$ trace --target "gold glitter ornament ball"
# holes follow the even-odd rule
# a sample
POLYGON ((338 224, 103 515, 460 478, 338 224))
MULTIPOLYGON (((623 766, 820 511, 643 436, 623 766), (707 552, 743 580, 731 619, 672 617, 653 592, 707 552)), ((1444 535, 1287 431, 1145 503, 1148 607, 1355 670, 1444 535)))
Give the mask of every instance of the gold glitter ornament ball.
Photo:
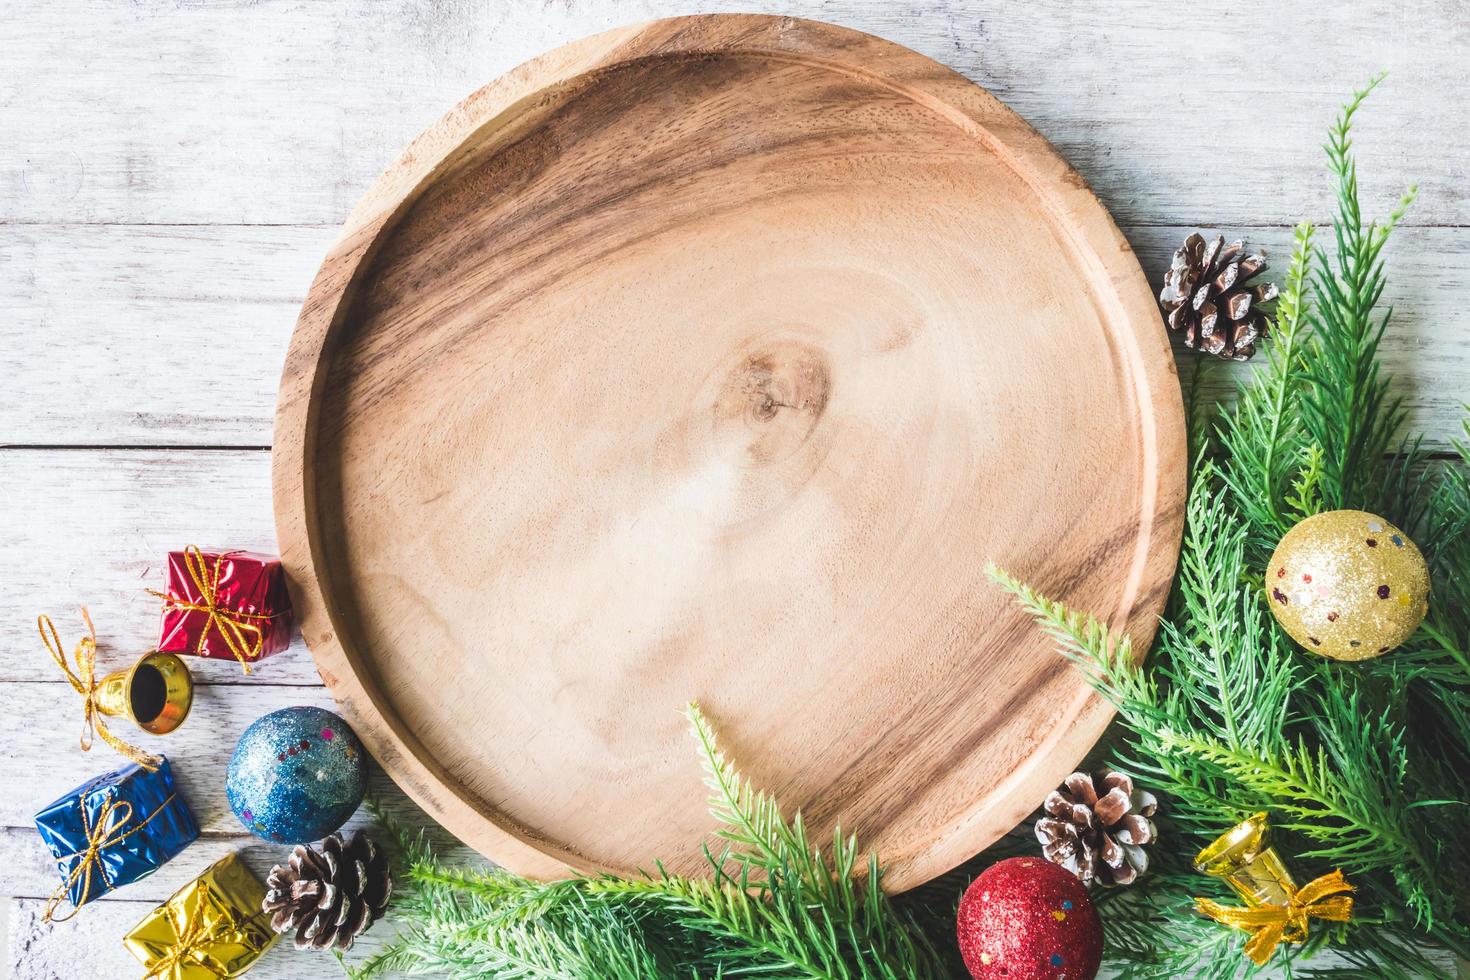
POLYGON ((1265 586, 1271 610, 1285 631, 1305 649, 1334 659, 1353 661, 1374 658, 1402 644, 1417 628, 1428 610, 1429 572, 1422 554, 1403 532, 1379 516, 1360 511, 1339 509, 1302 520, 1281 539, 1267 568, 1265 586))

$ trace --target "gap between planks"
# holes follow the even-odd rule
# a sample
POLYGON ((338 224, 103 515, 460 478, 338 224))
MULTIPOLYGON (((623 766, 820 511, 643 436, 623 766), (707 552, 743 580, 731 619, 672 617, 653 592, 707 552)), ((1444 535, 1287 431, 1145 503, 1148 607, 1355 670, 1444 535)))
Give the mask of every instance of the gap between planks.
MULTIPOLYGON (((270 453, 272 446, 246 445, 210 445, 206 446, 166 444, 36 444, 14 443, 10 444, 0 444, 0 452, 116 452, 197 452, 201 453, 222 452, 251 452, 270 453)), ((1431 461, 1453 461, 1463 458, 1456 451, 1436 450, 1424 454, 1425 459, 1431 461)), ((1396 454, 1389 454, 1384 458, 1394 458, 1396 454)))
MULTIPOLYGON (((0 356, 0 374, 14 372, 14 399, 0 409, 0 444, 21 448, 196 448, 202 451, 263 450, 270 446, 280 364, 306 289, 335 228, 302 224, 272 229, 222 225, 160 226, 0 227, 0 334, 11 339, 9 356, 0 356), (228 402, 200 378, 233 377, 228 402), (35 370, 62 357, 76 368, 71 375, 35 370)), ((1464 257, 1470 250, 1470 233, 1459 229, 1403 228, 1390 250, 1391 285, 1383 300, 1397 312, 1383 349, 1385 369, 1411 413, 1409 429, 1427 434, 1428 448, 1446 450, 1461 435, 1463 394, 1470 371, 1470 317, 1459 300, 1470 288, 1464 257)), ((1174 248, 1191 228, 1190 224, 1123 225, 1153 287, 1157 289, 1174 248)), ((1278 273, 1291 247, 1288 226, 1259 224, 1213 229, 1268 249, 1278 273)), ((1242 370, 1226 364, 1206 382, 1211 394, 1227 393, 1242 370)), ((1183 351, 1175 363, 1186 369, 1195 356, 1183 351)))
MULTIPOLYGON (((197 222, 179 221, 106 221, 24 220, 0 219, 0 228, 52 228, 70 230, 93 228, 137 229, 249 229, 254 228, 320 231, 340 228, 341 222, 234 222, 212 221, 197 222)), ((1182 220, 1158 221, 1134 220, 1120 226, 1123 230, 1191 227, 1203 229, 1218 226, 1212 222, 1195 223, 1182 220)), ((1406 217, 1394 226, 1399 229, 1450 230, 1470 229, 1470 224, 1438 221, 1415 222, 1406 217)), ((1293 229, 1300 222, 1256 221, 1246 223, 1230 222, 1229 227, 1244 231, 1259 229, 1293 229)), ((1330 219, 1319 216, 1309 220, 1318 228, 1329 227, 1330 219)))
POLYGON ((85 452, 110 452, 114 451, 137 452, 178 451, 207 453, 212 452, 270 452, 273 446, 244 444, 238 445, 220 444, 202 445, 159 443, 150 444, 128 443, 79 443, 75 444, 59 443, 0 443, 0 451, 85 452))

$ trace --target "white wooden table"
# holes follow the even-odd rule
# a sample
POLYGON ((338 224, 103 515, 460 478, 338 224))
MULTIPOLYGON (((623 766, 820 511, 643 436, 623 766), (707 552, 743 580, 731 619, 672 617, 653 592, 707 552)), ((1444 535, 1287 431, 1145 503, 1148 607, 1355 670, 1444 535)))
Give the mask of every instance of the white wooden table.
MULTIPOLYGON (((177 735, 147 744, 168 751, 204 829, 203 839, 155 875, 87 908, 70 924, 42 927, 38 913, 57 876, 30 822, 36 808, 117 761, 106 750, 78 751, 79 705, 41 647, 32 624, 38 611, 52 613, 70 645, 80 630, 76 604, 90 605, 109 665, 123 664, 156 640, 157 605, 143 590, 160 584, 165 551, 189 543, 273 549, 268 457, 277 374, 298 305, 319 260, 354 200, 410 138, 474 88, 542 49, 621 23, 726 5, 658 0, 62 0, 0 8, 0 571, 0 731, 5 769, 0 804, 0 895, 8 895, 9 965, 18 979, 137 976, 118 939, 126 927, 222 853, 241 847, 259 871, 282 854, 243 835, 222 794, 224 764, 240 731, 259 714, 287 704, 331 702, 300 645, 243 679, 229 662, 199 662, 196 713, 177 735)), ((1385 211, 1402 185, 1417 179, 1422 195, 1389 250, 1397 322, 1384 346, 1389 370, 1435 448, 1447 445, 1470 393, 1470 76, 1470 3, 1452 0, 1328 4, 1251 0, 1209 7, 1155 0, 1098 5, 1059 0, 749 0, 737 6, 815 17, 878 33, 950 64, 1004 99, 1057 145, 1109 204, 1156 284, 1174 245, 1196 226, 1242 233, 1283 257, 1292 222, 1331 214, 1319 145, 1340 100, 1379 68, 1392 73, 1361 118, 1364 197, 1385 211)), ((340 976, 332 960, 277 948, 252 974, 260 979, 340 976)))

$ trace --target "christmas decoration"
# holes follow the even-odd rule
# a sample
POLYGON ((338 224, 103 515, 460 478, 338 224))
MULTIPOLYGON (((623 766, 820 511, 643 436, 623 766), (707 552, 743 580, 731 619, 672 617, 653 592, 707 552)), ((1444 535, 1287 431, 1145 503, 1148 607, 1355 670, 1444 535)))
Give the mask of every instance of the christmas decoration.
POLYGON ((1287 903, 1297 886, 1272 842, 1267 815, 1262 811, 1242 821, 1202 850, 1193 860, 1197 871, 1224 879, 1248 904, 1287 903))
POLYGON ((1061 789, 1051 792, 1042 807, 1047 816, 1038 820, 1033 829, 1047 859, 1073 873, 1085 884, 1097 880, 1104 884, 1129 885, 1148 868, 1148 856, 1143 846, 1152 842, 1158 832, 1150 819, 1157 810, 1157 801, 1151 793, 1135 790, 1131 778, 1121 772, 1105 771, 1095 777, 1084 772, 1073 772, 1061 789))
POLYGON ((154 651, 141 656, 131 667, 112 672, 98 682, 94 698, 97 711, 106 716, 126 718, 151 735, 164 735, 176 730, 185 720, 192 705, 193 691, 192 676, 183 661, 173 654, 154 651))
POLYGON ((993 865, 972 882, 962 898, 958 912, 959 945, 966 966, 975 980, 1086 980, 1097 975, 1104 943, 1101 923, 1084 886, 1075 875, 1041 859, 1011 858, 993 865))
MULTIPOLYGON (((1469 849, 1451 845, 1470 836, 1470 792, 1449 775, 1470 770, 1470 704, 1464 654, 1470 635, 1470 447, 1456 461, 1430 460, 1396 440, 1406 421, 1379 372, 1375 354, 1387 318, 1374 308, 1385 284, 1380 254, 1408 199, 1384 222, 1364 221, 1348 132, 1361 92, 1332 130, 1327 147, 1339 204, 1333 252, 1314 246, 1312 228, 1300 226, 1261 365, 1211 426, 1201 428, 1189 484, 1176 594, 1149 651, 1134 650, 1129 634, 1048 599, 997 569, 994 574, 1062 645, 1117 713, 1112 737, 1117 772, 1143 774, 1179 819, 1155 848, 1151 871, 1129 887, 1101 890, 1095 910, 1106 926, 1109 964, 1119 975, 1235 977, 1256 968, 1228 954, 1232 943, 1298 976, 1328 947, 1357 975, 1391 977, 1439 976, 1449 956, 1470 957, 1469 849), (1295 523, 1323 509, 1375 511, 1419 538, 1436 578, 1434 608, 1394 659, 1347 670, 1307 661, 1264 611, 1260 581, 1273 548, 1295 523), (1298 888, 1263 835, 1242 832, 1242 851, 1225 847, 1204 865, 1259 898, 1253 907, 1230 908, 1225 882, 1189 870, 1189 859, 1213 842, 1212 813, 1221 826, 1241 816, 1227 807, 1239 798, 1288 814, 1293 836, 1325 875, 1298 888), (1348 877, 1359 890, 1347 906, 1348 877)), ((479 976, 513 961, 524 971, 628 980, 745 974, 938 980, 964 974, 952 908, 964 871, 895 897, 884 895, 876 856, 863 869, 855 841, 836 833, 817 841, 741 778, 717 751, 707 723, 692 709, 722 841, 705 875, 529 881, 495 870, 467 871, 440 863, 422 837, 380 816, 404 854, 398 873, 409 897, 394 908, 404 928, 355 975, 366 979, 399 970, 479 976), (515 915, 476 916, 489 897, 515 915)), ((1025 978, 1036 964, 1019 962, 1008 975, 978 936, 990 919, 982 886, 960 921, 963 950, 986 975, 1025 978)), ((1032 865, 1085 896, 1081 880, 1048 861, 1030 857, 1032 865)), ((1030 926, 997 931, 1002 942, 1040 937, 1030 926)), ((1058 929, 1083 910, 1074 906, 1047 909, 1058 929)), ((1044 887, 1016 887, 1017 902, 1040 900, 1044 887)))
POLYGON ((1272 976, 1316 973, 1324 949, 1344 958, 1320 966, 1375 977, 1439 977, 1453 957, 1470 958, 1470 849, 1453 843, 1470 838, 1470 786, 1451 775, 1470 771, 1470 488, 1470 418, 1451 459, 1432 459, 1420 451, 1377 359, 1380 339, 1393 323, 1378 303, 1386 288, 1384 251, 1413 194, 1406 195, 1386 219, 1367 219, 1349 130, 1366 89, 1341 114, 1326 143, 1337 202, 1336 226, 1324 236, 1300 225, 1260 364, 1231 399, 1197 429, 1174 596, 1147 652, 1112 624, 1069 609, 997 570, 996 577, 1081 666, 1085 676, 1118 713, 1110 740, 1116 767, 1148 782, 1180 818, 1154 849, 1151 872, 1129 888, 1107 891, 1098 908, 1108 930, 1108 965, 1123 976, 1237 976, 1256 968, 1225 954, 1231 946, 1271 960, 1272 976), (1243 865, 1241 882, 1260 890, 1256 906, 1233 910, 1225 883, 1181 868, 1241 814, 1228 807, 1237 800, 1280 813, 1317 879, 1300 885, 1270 872, 1270 847, 1243 865), (1270 559, 1297 522, 1342 509, 1356 511, 1328 582, 1320 569, 1270 559), (1351 656, 1370 656, 1399 642, 1394 655, 1346 669, 1308 659, 1271 615, 1300 614, 1298 592, 1326 585, 1367 620, 1350 619, 1348 605, 1320 607, 1321 595, 1303 597, 1320 616, 1299 639, 1308 651, 1341 641, 1351 656), (1424 579, 1404 570, 1357 585, 1359 573, 1412 557, 1410 537, 1422 548, 1434 589, 1429 611, 1423 614, 1424 579), (1185 911, 1196 906, 1243 931, 1185 911), (1323 636, 1321 625, 1365 630, 1323 636), (1393 620, 1375 626, 1370 617, 1392 611, 1393 620), (1307 942, 1277 942, 1309 930, 1307 942), (1271 597, 1278 584, 1290 605, 1271 597))
POLYGON ((265 839, 294 844, 318 839, 338 829, 354 813, 366 790, 366 756, 356 736, 343 719, 324 709, 308 706, 284 708, 255 720, 240 737, 227 769, 226 790, 232 810, 249 831, 265 839))
POLYGON ((1183 335, 1186 346, 1228 359, 1246 360, 1254 354, 1256 340, 1265 333, 1268 319, 1261 306, 1277 298, 1277 286, 1269 283, 1253 284, 1252 280, 1267 268, 1263 254, 1247 254, 1242 240, 1226 244, 1221 236, 1209 242, 1194 232, 1175 253, 1159 296, 1170 330, 1183 335))
MULTIPOLYGON (((131 713, 132 682, 113 673, 99 682, 95 677, 97 647, 95 630, 87 610, 83 608, 81 612, 88 633, 78 643, 73 653, 75 671, 68 663, 59 636, 50 618, 44 615, 38 617, 37 624, 44 645, 73 688, 83 699, 83 729, 79 744, 83 751, 90 751, 94 733, 108 745, 137 764, 150 769, 158 768, 160 758, 115 736, 102 719, 108 715, 131 713)), ((162 681, 162 693, 155 689, 161 685, 148 684, 147 704, 139 703, 145 710, 152 709, 154 701, 164 701, 153 721, 166 717, 175 727, 187 712, 193 684, 187 680, 187 670, 183 671, 185 694, 181 713, 175 696, 173 710, 165 716, 170 697, 179 682, 179 673, 170 668, 168 673, 158 671, 158 680, 162 681)))
POLYGON ((1299 890, 1293 891, 1285 904, 1267 903, 1247 908, 1230 908, 1208 899, 1197 899, 1197 911, 1213 920, 1247 931, 1251 935, 1245 946, 1244 953, 1258 965, 1265 965, 1282 942, 1303 942, 1309 933, 1311 919, 1340 923, 1349 922, 1352 917, 1353 899, 1344 893, 1354 890, 1339 871, 1335 871, 1314 880, 1299 890))
POLYGON ((219 980, 244 974, 278 937, 268 928, 266 914, 259 908, 266 890, 233 853, 215 863, 195 880, 179 889, 162 905, 152 911, 123 936, 124 945, 147 971, 145 980, 219 980))
POLYGON ((386 912, 392 890, 392 880, 386 856, 365 832, 355 830, 345 842, 340 832, 332 834, 315 847, 297 844, 287 864, 274 866, 269 876, 269 890, 263 901, 263 909, 272 915, 270 925, 276 933, 294 932, 296 949, 351 949, 355 939, 386 912))
MULTIPOLYGON (((706 849, 707 868, 690 878, 664 873, 630 879, 597 875, 550 882, 531 881, 496 869, 477 870, 440 864, 424 836, 374 810, 379 822, 394 839, 399 877, 410 896, 393 907, 397 934, 356 973, 363 980, 395 971, 490 977, 509 961, 527 974, 649 980, 745 975, 846 977, 852 980, 951 980, 965 971, 952 938, 958 876, 894 899, 875 886, 882 873, 875 856, 863 862, 857 840, 843 833, 814 840, 801 820, 786 820, 775 800, 748 784, 718 750, 710 725, 693 704, 687 709, 711 792, 710 813, 720 827, 721 847, 706 849), (495 906, 515 914, 485 916, 466 911, 482 908, 490 895, 495 906)), ((1033 863, 1048 867, 1086 897, 1078 880, 1038 858, 1033 863)))
POLYGON ((1372 658, 1398 647, 1415 632, 1428 610, 1429 569, 1421 553, 1402 531, 1381 517, 1358 510, 1337 510, 1310 516, 1293 527, 1277 544, 1264 578, 1272 612, 1285 631, 1304 648, 1334 659, 1354 661, 1372 658))
POLYGON ((237 660, 248 675, 252 663, 287 648, 291 639, 291 612, 282 567, 275 557, 245 551, 205 552, 194 546, 168 554, 166 592, 151 591, 164 601, 158 650, 237 660))
POLYGON ((1281 942, 1302 943, 1309 937, 1311 919, 1334 922, 1350 922, 1354 900, 1345 893, 1353 890, 1338 870, 1320 877, 1299 890, 1270 841, 1270 830, 1265 813, 1258 813, 1237 825, 1204 849, 1195 859, 1196 870, 1226 879, 1247 903, 1248 908, 1232 908, 1209 899, 1196 899, 1196 910, 1211 919, 1252 933, 1244 951, 1257 965, 1265 965, 1281 942))
POLYGON ((66 921, 85 903, 152 873, 198 837, 199 831, 193 815, 176 790, 167 758, 159 757, 156 769, 149 769, 135 763, 94 778, 37 812, 35 822, 42 839, 56 858, 63 882, 46 903, 42 917, 47 921, 66 921), (63 900, 69 900, 74 909, 63 915, 56 914, 63 900))

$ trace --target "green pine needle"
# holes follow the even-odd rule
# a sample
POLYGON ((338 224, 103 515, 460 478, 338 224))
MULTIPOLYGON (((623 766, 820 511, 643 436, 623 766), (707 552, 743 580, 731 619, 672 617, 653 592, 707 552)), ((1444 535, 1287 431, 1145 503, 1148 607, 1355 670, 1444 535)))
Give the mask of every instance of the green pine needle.
POLYGON ((393 840, 404 888, 396 909, 401 931, 390 944, 351 973, 362 980, 392 972, 440 972, 459 977, 532 978, 581 980, 759 976, 821 980, 939 980, 952 975, 953 959, 926 935, 915 910, 896 908, 880 887, 881 873, 875 857, 860 861, 857 841, 835 829, 827 852, 812 843, 799 813, 787 821, 773 798, 749 785, 718 749, 712 726, 694 704, 687 711, 703 764, 721 850, 707 850, 708 876, 688 879, 665 873, 630 879, 602 875, 541 884, 495 869, 446 867, 435 859, 427 846, 379 813, 393 840))
MULTIPOLYGON (((1381 251, 1415 195, 1411 187, 1382 223, 1363 219, 1351 136, 1355 116, 1381 76, 1355 94, 1331 128, 1325 149, 1337 199, 1329 253, 1311 225, 1298 225, 1263 363, 1225 411, 1191 398, 1191 476, 1176 586, 1147 657, 1125 636, 992 567, 991 572, 1118 712, 1108 761, 1165 800, 1150 872, 1129 888, 1093 892, 1105 924, 1108 966, 1123 980, 1233 980, 1268 975, 1398 980, 1436 975, 1433 957, 1470 951, 1470 531, 1470 416, 1455 460, 1427 460, 1415 441, 1400 441, 1406 415, 1379 370, 1378 346, 1390 316, 1378 308, 1387 273, 1381 251), (1264 569, 1280 536, 1305 516, 1345 506, 1372 510, 1394 521, 1423 545, 1435 582, 1430 615, 1416 635, 1392 654, 1360 664, 1331 664, 1298 649, 1278 628, 1264 601, 1264 569), (1353 921, 1314 925, 1307 943, 1283 946, 1264 971, 1241 954, 1245 936, 1194 913, 1195 896, 1234 900, 1224 882, 1194 872, 1192 856, 1241 816, 1269 810, 1281 850, 1302 881, 1340 867, 1357 888, 1353 921)), ((973 870, 998 857, 1036 851, 1026 825, 969 864, 896 900, 883 894, 879 861, 838 828, 814 838, 798 812, 788 818, 773 797, 748 783, 717 747, 713 726, 693 704, 687 710, 719 829, 706 844, 703 875, 591 876, 540 884, 494 868, 445 866, 426 839, 381 814, 398 870, 397 937, 350 972, 360 979, 395 973, 548 980, 678 980, 749 977, 818 980, 932 980, 963 975, 953 937, 955 905, 973 870)))
MULTIPOLYGON (((1146 662, 1140 665, 1126 637, 1007 576, 993 573, 1116 709, 1125 733, 1114 764, 1165 798, 1176 840, 1163 840, 1177 865, 1248 811, 1270 810, 1282 849, 1303 879, 1340 867, 1358 888, 1355 920, 1342 926, 1315 927, 1312 942, 1280 951, 1274 964, 1311 976, 1421 977, 1434 975, 1427 955, 1436 950, 1463 954, 1470 937, 1470 695, 1470 425, 1458 461, 1431 465, 1415 442, 1396 442, 1407 416, 1379 370, 1378 347, 1390 314, 1377 310, 1386 276, 1382 250, 1415 195, 1411 187, 1382 223, 1363 219, 1351 135, 1354 117, 1382 76, 1355 94, 1330 131, 1326 152, 1338 199, 1331 254, 1316 244, 1312 227, 1298 225, 1264 366, 1242 384, 1236 401, 1196 443, 1176 589, 1146 662), (1281 535, 1305 516, 1342 507, 1383 513, 1424 544, 1435 582, 1430 617, 1411 641, 1387 656, 1361 664, 1333 664, 1299 650, 1272 620, 1263 598, 1264 570, 1281 535), (1326 947, 1346 958, 1348 966, 1299 971, 1326 947)), ((1198 953, 1201 941, 1227 942, 1232 934, 1189 914, 1188 896, 1209 894, 1218 881, 1168 869, 1100 903, 1123 977, 1248 976, 1248 961, 1198 953)))

